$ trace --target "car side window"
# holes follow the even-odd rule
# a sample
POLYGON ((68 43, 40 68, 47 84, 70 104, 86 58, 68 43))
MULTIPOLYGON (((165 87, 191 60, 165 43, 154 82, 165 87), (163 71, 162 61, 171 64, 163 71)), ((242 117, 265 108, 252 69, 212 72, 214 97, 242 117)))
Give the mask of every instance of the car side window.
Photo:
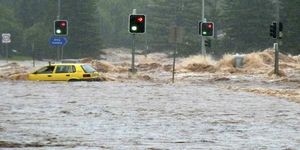
POLYGON ((36 71, 35 74, 49 74, 53 73, 55 66, 47 66, 45 67, 44 67, 36 71))
POLYGON ((75 73, 76 72, 76 68, 73 64, 72 67, 72 72, 70 73, 75 73))
POLYGON ((59 65, 61 66, 57 66, 56 69, 55 73, 74 73, 76 71, 74 66, 68 65, 59 65))

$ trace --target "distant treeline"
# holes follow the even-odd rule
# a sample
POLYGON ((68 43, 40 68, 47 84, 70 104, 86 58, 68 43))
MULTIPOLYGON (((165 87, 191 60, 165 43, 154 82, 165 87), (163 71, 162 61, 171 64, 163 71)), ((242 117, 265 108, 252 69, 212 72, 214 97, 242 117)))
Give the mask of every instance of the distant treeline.
MULTIPOLYGON (((183 27, 184 31, 183 42, 179 44, 179 55, 186 55, 196 54, 201 52, 201 38, 198 33, 198 21, 201 21, 202 4, 202 0, 61 0, 61 6, 60 19, 67 19, 69 23, 68 43, 64 48, 66 57, 72 58, 85 57, 97 57, 103 48, 120 47, 125 47, 130 48, 132 43, 132 38, 128 31, 128 16, 132 11, 132 9, 137 9, 137 13, 146 14, 147 18, 147 29, 146 34, 137 35, 137 48, 150 52, 170 52, 175 46, 168 42, 170 26, 175 25, 183 27)), ((208 53, 219 56, 225 53, 246 53, 265 49, 273 46, 274 40, 269 35, 269 25, 276 20, 276 4, 274 0, 205 0, 205 18, 215 23, 215 35, 212 39, 212 44, 211 48, 207 48, 208 53)), ((49 45, 48 41, 53 34, 53 21, 57 19, 58 11, 58 0, 0 0, 0 29, 1 33, 11 33, 12 37, 12 43, 8 45, 10 50, 17 50, 17 55, 31 55, 31 48, 33 44, 39 58, 56 58, 56 48, 49 45)), ((299 16, 300 4, 300 0, 279 0, 280 10, 280 18, 284 25, 284 36, 282 42, 281 50, 285 53, 300 54, 300 20, 299 16)), ((4 46, 2 43, 1 54, 3 57, 4 46)))

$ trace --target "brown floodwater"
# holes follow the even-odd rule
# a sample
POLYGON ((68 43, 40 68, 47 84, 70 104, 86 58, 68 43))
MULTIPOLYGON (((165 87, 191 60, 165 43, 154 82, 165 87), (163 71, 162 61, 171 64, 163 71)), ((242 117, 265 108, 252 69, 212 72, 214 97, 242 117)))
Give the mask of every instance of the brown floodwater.
POLYGON ((286 100, 267 96, 259 96, 250 93, 227 91, 207 82, 166 84, 143 82, 76 82, 72 83, 64 82, 41 82, 19 81, 0 81, 0 149, 59 149, 63 150, 70 149, 177 149, 298 149, 300 145, 300 105, 286 100))

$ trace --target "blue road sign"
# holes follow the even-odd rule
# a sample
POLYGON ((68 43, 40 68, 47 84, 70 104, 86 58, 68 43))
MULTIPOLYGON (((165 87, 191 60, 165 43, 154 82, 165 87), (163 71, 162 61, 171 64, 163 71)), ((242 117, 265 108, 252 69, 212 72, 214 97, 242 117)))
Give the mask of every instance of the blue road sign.
POLYGON ((65 46, 66 45, 68 41, 66 37, 60 37, 52 36, 49 41, 49 44, 53 46, 65 46))

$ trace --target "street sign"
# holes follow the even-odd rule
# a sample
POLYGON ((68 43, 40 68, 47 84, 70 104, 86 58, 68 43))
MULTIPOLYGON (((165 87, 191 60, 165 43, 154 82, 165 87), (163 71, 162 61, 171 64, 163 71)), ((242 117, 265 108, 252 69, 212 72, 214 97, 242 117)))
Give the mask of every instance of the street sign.
POLYGON ((68 41, 66 37, 60 37, 52 36, 49 41, 49 44, 53 46, 65 46, 66 45, 68 41))
POLYGON ((2 43, 7 43, 5 44, 10 43, 11 43, 11 34, 9 33, 3 33, 2 36, 2 43))

